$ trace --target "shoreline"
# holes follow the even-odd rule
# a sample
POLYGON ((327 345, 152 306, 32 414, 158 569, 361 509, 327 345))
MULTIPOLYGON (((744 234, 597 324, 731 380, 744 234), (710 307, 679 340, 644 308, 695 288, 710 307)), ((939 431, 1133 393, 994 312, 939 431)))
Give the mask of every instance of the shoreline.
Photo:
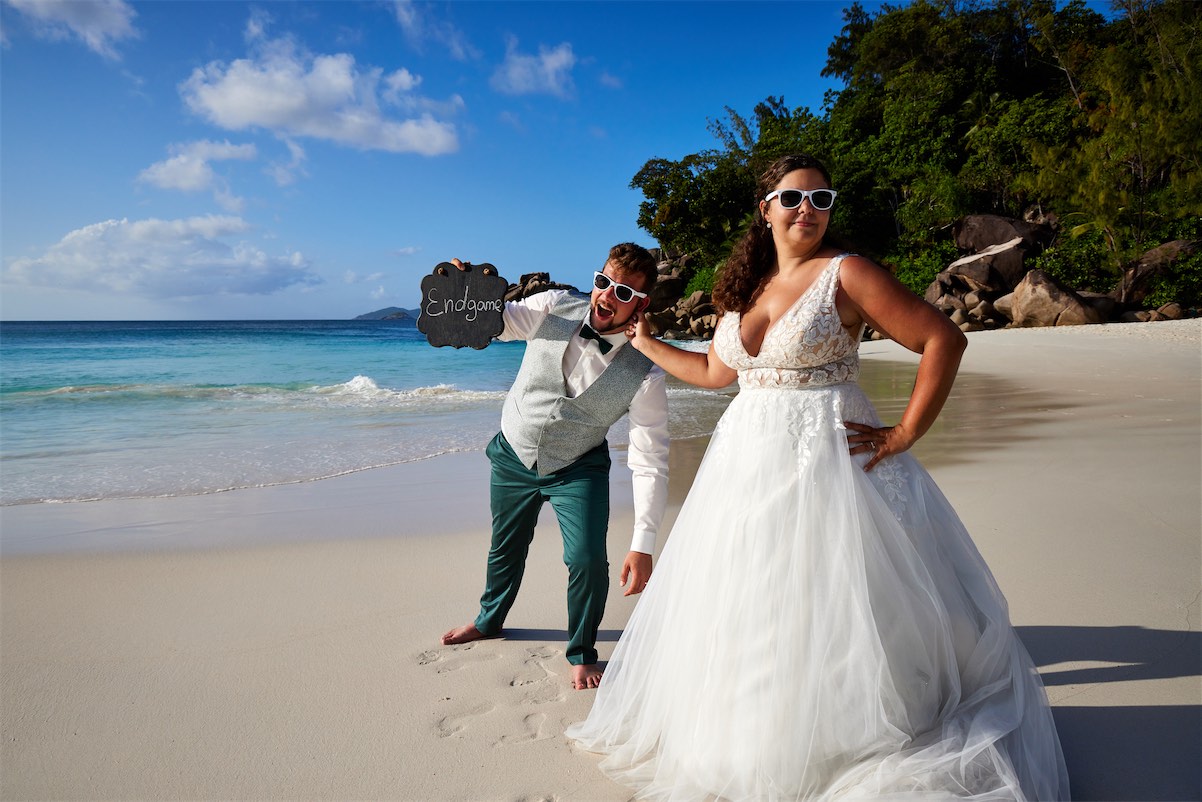
MULTIPOLYGON (((42 554, 131 552, 168 549, 197 550, 226 549, 361 537, 344 531, 333 511, 371 512, 368 537, 419 536, 471 531, 489 520, 487 505, 476 490, 487 482, 487 464, 482 448, 452 451, 389 465, 367 467, 329 476, 179 495, 113 497, 0 505, 0 558, 42 554), (427 501, 461 479, 468 492, 445 519, 432 514, 427 501), (238 526, 239 519, 263 518, 274 515, 274 531, 238 526), (333 505, 316 508, 310 497, 332 493, 333 505), (349 494, 366 499, 348 506, 338 500, 349 494)), ((1056 405, 1039 386, 1018 386, 1008 377, 1013 365, 1000 370, 975 365, 962 368, 950 402, 928 433, 913 451, 929 470, 966 461, 956 440, 967 430, 992 443, 1003 437, 1008 423, 1029 421, 1030 414, 1056 405), (959 405, 955 399, 974 395, 1011 396, 1015 402, 983 422, 973 403, 959 405)), ((861 345, 862 383, 885 420, 900 416, 918 358, 890 341, 867 341, 861 345)), ((1131 335, 1162 340, 1169 330, 1192 331, 1196 342, 1202 321, 1110 324, 1109 336, 1131 335)), ((689 479, 709 440, 709 433, 673 438, 673 477, 685 471, 689 479)), ((625 445, 612 445, 614 507, 629 509, 629 475, 624 471, 625 445)), ((1007 329, 969 334, 971 344, 978 337, 1022 339, 1025 332, 1099 334, 1104 325, 1050 329, 1007 329)), ((711 430, 719 415, 707 409, 703 428, 711 430)), ((689 485, 673 490, 675 502, 682 501, 689 485)))
MULTIPOLYGON (((563 655, 565 578, 553 514, 543 512, 507 638, 442 648, 438 634, 471 618, 482 581, 487 540, 487 461, 482 452, 467 452, 316 481, 199 496, 5 507, 0 512, 7 539, 15 525, 29 538, 64 541, 109 532, 125 544, 109 551, 22 555, 0 546, 0 798, 306 798, 626 800, 630 793, 601 776, 594 757, 567 744, 562 729, 586 715, 593 694, 570 691, 563 655), (204 548, 179 548, 195 538, 204 548)), ((1045 678, 1077 799, 1196 799, 1202 709, 1198 583, 1202 526, 1201 320, 1052 329, 1011 329, 970 334, 961 377, 938 425, 914 449, 959 512, 1010 601, 1012 619, 1045 678)), ((631 516, 628 501, 615 505, 609 538, 613 591, 597 646, 607 658, 637 598, 621 596, 615 572, 629 544, 631 516)), ((917 358, 887 341, 862 344, 863 361, 888 363, 866 386, 872 396, 907 393, 917 358)), ((672 441, 670 507, 660 538, 661 547, 709 438, 672 441)), ((614 468, 614 499, 629 499, 629 472, 614 468)), ((900 401, 877 404, 885 420, 897 419, 900 401)))

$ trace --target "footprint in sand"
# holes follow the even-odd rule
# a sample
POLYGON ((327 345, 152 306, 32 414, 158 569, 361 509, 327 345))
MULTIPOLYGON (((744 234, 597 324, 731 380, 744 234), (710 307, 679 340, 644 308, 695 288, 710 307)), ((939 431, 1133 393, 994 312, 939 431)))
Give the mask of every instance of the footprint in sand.
POLYGON ((500 655, 494 652, 478 650, 473 651, 477 644, 471 643, 451 647, 441 650, 428 650, 419 654, 417 658, 417 664, 421 666, 436 665, 436 673, 442 674, 463 669, 472 665, 499 659, 500 655))
POLYGON ((527 649, 528 658, 523 662, 523 667, 510 681, 509 686, 522 689, 522 702, 528 704, 538 704, 562 700, 564 696, 558 678, 558 674, 547 667, 546 662, 560 653, 546 646, 527 649))
POLYGON ((486 703, 470 708, 463 712, 443 717, 436 722, 435 727, 436 734, 441 738, 456 737, 462 738, 465 731, 469 729, 474 720, 491 712, 495 709, 495 705, 486 703))
POLYGON ((540 658, 532 658, 524 660, 522 669, 514 675, 509 684, 513 687, 521 687, 546 681, 550 677, 555 675, 548 670, 540 658))
POLYGON ((548 716, 544 713, 533 713, 523 718, 523 733, 514 735, 505 735, 492 745, 496 747, 545 740, 558 734, 554 727, 548 726, 548 716))

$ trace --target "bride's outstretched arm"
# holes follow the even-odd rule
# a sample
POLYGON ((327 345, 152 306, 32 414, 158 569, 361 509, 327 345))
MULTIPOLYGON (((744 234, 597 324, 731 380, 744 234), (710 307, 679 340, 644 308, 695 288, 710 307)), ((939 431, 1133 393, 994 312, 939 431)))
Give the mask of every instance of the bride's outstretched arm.
POLYGON ((841 266, 840 278, 843 307, 839 311, 846 325, 848 314, 861 320, 912 351, 921 355, 914 387, 900 422, 895 426, 877 430, 863 425, 847 424, 857 434, 851 437, 852 445, 876 452, 865 468, 869 469, 885 456, 907 450, 928 431, 943 407, 951 391, 967 341, 963 333, 941 312, 911 292, 886 271, 865 259, 850 257, 841 266))
POLYGON ((685 382, 705 388, 716 389, 726 387, 737 379, 737 373, 715 355, 712 343, 707 353, 687 351, 675 347, 654 337, 643 314, 639 313, 626 330, 631 345, 668 373, 685 382))

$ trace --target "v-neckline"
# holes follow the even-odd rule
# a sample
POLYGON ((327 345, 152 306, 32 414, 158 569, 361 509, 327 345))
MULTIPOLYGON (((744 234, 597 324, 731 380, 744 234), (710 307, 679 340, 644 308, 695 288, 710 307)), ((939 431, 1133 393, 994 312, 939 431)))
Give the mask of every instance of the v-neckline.
POLYGON ((742 312, 739 316, 738 327, 738 338, 740 346, 746 355, 753 359, 758 359, 772 333, 780 322, 787 318, 795 309, 810 293, 814 291, 821 282, 831 265, 838 257, 833 257, 814 280, 790 305, 780 316, 767 327, 756 354, 752 354, 747 347, 742 330, 742 312))

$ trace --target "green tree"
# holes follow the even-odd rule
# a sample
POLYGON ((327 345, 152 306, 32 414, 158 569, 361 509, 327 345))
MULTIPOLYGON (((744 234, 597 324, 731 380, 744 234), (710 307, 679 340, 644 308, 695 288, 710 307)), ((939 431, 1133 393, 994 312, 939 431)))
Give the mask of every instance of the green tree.
POLYGON ((845 223, 870 238, 877 251, 891 251, 899 241, 908 247, 926 247, 942 238, 957 218, 980 207, 981 196, 1002 204, 1010 201, 1012 176, 999 170, 1005 159, 993 157, 991 136, 997 118, 1017 92, 1028 93, 1032 85, 1045 86, 1053 70, 1035 57, 1030 3, 1010 0, 987 7, 974 4, 920 0, 902 8, 888 8, 871 18, 856 4, 845 13, 845 27, 829 50, 825 74, 842 78, 846 84, 830 105, 828 141, 841 188, 861 210, 845 223), (979 163, 994 169, 974 184, 963 180, 965 165, 975 153, 979 163))
MULTIPOLYGON (((858 1, 844 11, 844 27, 828 48, 825 75, 841 79, 843 87, 826 95, 821 116, 804 107, 790 108, 782 95, 766 98, 746 116, 728 107, 723 118, 708 123, 720 147, 674 161, 651 159, 631 182, 645 194, 638 221, 670 252, 690 253, 702 269, 720 262, 749 222, 755 178, 773 159, 787 152, 805 151, 822 159, 832 171, 840 197, 833 214, 834 232, 849 233, 858 250, 893 263, 915 288, 955 251, 948 232, 957 220, 969 212, 1022 216, 1033 210, 1063 222, 1060 242, 1046 263, 1065 275, 1074 274, 1072 259, 1089 262, 1079 277, 1095 289, 1106 282, 1102 261, 1115 273, 1130 256, 1160 242, 1202 230, 1202 151, 1195 143, 1202 126, 1200 4, 1191 0, 1119 0, 1110 20, 1076 0, 1057 8, 1054 0, 916 0, 869 14, 858 1), (1072 233, 1093 232, 1086 240, 1070 245, 1072 233)), ((1158 297, 1195 286, 1196 264, 1157 286, 1158 297)))
POLYGON ((824 122, 807 107, 788 108, 783 97, 770 97, 755 106, 752 119, 745 118, 732 108, 726 107, 726 120, 709 120, 708 129, 749 172, 753 179, 772 162, 781 156, 798 151, 820 153, 826 149, 823 140, 824 122))
POLYGON ((1080 85, 1074 98, 1079 112, 1069 138, 1032 148, 1032 161, 1036 169, 1032 183, 1051 205, 1058 206, 1077 232, 1093 230, 1104 235, 1114 268, 1158 242, 1181 216, 1202 214, 1202 174, 1197 137, 1202 128, 1202 85, 1197 67, 1202 56, 1202 30, 1199 25, 1199 5, 1185 0, 1131 0, 1124 4, 1124 17, 1112 23, 1114 35, 1090 64, 1079 68, 1080 85))
POLYGON ((654 159, 646 163, 631 181, 631 186, 643 192, 645 199, 640 205, 638 225, 653 235, 669 255, 690 255, 695 263, 708 264, 718 258, 722 244, 742 222, 755 182, 737 157, 717 151, 707 151, 676 161, 654 159))

